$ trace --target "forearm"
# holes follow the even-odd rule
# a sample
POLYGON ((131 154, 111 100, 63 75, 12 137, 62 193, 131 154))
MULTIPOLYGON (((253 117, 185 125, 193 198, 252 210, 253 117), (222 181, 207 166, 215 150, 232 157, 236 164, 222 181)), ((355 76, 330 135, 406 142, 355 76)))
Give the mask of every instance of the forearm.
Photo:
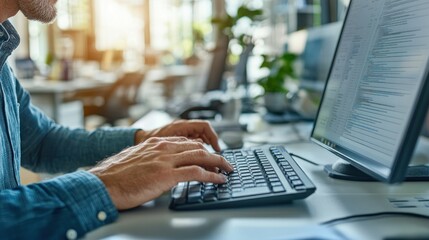
POLYGON ((50 173, 65 172, 70 172, 75 170, 80 167, 94 165, 99 161, 119 152, 125 148, 134 145, 136 129, 119 129, 115 128, 105 129, 101 129, 91 132, 80 129, 71 130, 57 125, 53 125, 50 130, 40 141, 40 147, 31 151, 23 151, 23 166, 38 172, 46 172, 50 173))
POLYGON ((73 232, 77 234, 77 237, 81 237, 91 230, 112 222, 116 220, 118 215, 117 211, 111 201, 103 184, 98 178, 91 174, 86 172, 82 171, 65 175, 56 179, 11 190, 4 190, 0 191, 0 236, 8 236, 14 239, 40 239, 44 238, 55 239, 64 239, 67 233, 73 232))

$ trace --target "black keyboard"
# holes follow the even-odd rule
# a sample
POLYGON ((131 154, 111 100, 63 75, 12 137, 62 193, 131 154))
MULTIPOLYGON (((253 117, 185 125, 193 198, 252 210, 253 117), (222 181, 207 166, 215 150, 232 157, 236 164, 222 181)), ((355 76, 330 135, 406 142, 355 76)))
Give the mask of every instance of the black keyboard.
POLYGON ((195 182, 182 182, 172 189, 172 200, 169 208, 176 210, 189 210, 222 208, 264 205, 289 202, 293 200, 303 199, 315 192, 316 187, 282 146, 261 146, 263 147, 244 149, 226 150, 221 153, 234 167, 234 172, 229 174, 227 183, 223 184, 219 184, 195 182))

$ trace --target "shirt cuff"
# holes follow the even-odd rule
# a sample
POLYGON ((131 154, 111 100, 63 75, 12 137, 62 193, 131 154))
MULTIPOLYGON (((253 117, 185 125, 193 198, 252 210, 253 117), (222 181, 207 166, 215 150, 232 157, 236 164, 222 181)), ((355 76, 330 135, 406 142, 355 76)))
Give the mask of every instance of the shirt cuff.
POLYGON ((121 151, 125 148, 130 147, 135 145, 135 136, 136 132, 141 129, 127 128, 100 128, 100 134, 99 139, 102 139, 101 144, 98 149, 98 153, 100 153, 103 155, 102 158, 108 157, 121 151))
POLYGON ((110 197, 104 185, 100 179, 91 173, 84 171, 78 171, 76 172, 61 176, 45 182, 46 186, 50 187, 53 191, 66 205, 73 213, 80 224, 83 231, 79 232, 79 236, 99 227, 113 222, 117 219, 119 214, 110 197))

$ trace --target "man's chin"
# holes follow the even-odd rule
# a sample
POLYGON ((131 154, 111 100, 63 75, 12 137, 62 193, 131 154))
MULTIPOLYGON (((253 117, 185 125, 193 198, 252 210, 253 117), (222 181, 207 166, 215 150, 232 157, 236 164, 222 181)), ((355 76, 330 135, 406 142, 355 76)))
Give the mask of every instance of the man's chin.
MULTIPOLYGON (((56 19, 57 15, 56 13, 50 16, 26 16, 29 20, 36 21, 48 24, 50 24, 54 22, 56 19)), ((24 14, 25 16, 25 13, 24 14)))

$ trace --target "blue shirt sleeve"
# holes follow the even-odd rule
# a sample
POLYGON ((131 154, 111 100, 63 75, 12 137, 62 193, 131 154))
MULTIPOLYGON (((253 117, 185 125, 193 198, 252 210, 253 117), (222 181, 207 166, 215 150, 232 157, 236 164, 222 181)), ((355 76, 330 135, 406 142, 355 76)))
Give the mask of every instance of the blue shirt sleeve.
POLYGON ((118 213, 109 196, 102 182, 96 176, 84 171, 78 171, 51 180, 14 189, 0 191, 0 236, 12 239, 66 239, 71 234, 78 238, 83 236, 88 232, 99 227, 117 220, 118 213))

